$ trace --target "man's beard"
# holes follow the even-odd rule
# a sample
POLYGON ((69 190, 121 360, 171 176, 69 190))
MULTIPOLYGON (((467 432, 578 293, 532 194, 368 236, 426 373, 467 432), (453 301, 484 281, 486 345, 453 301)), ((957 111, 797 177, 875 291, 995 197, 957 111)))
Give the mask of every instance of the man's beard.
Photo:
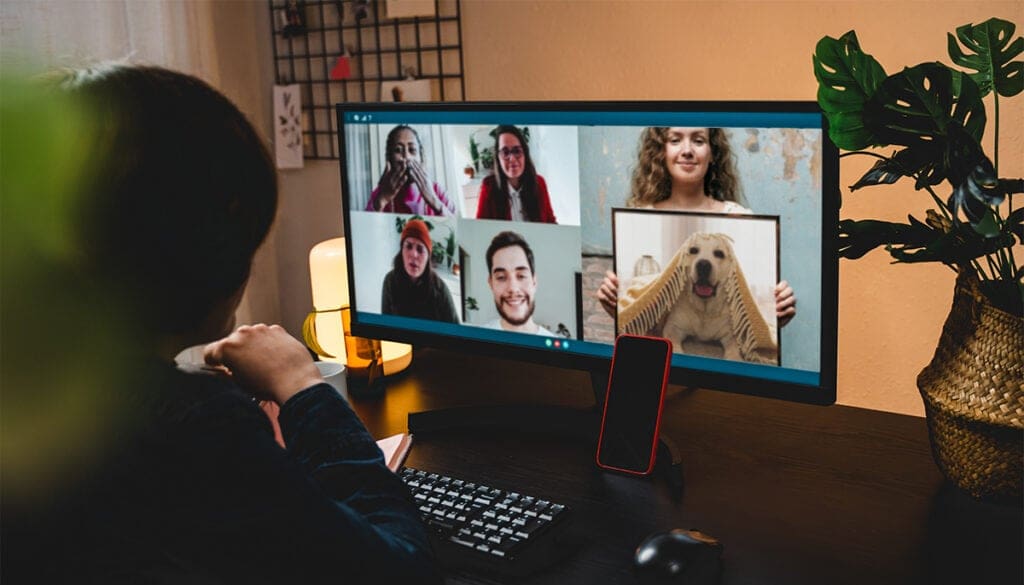
POLYGON ((519 326, 528 322, 531 318, 535 309, 535 303, 533 297, 528 297, 527 301, 528 305, 528 308, 525 314, 522 318, 514 318, 504 311, 504 304, 501 299, 495 301, 496 308, 499 314, 505 321, 514 326, 519 326))

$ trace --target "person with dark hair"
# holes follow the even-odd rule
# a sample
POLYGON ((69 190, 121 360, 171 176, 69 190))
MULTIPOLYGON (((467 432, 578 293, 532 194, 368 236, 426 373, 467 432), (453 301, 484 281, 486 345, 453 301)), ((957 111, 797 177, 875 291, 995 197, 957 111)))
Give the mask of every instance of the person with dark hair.
POLYGON ((491 289, 499 318, 487 323, 484 327, 509 331, 554 336, 551 331, 533 321, 537 283, 533 250, 521 234, 511 231, 502 231, 493 238, 486 252, 486 260, 488 271, 488 283, 491 289))
POLYGON ((431 264, 432 242, 426 223, 420 219, 411 219, 406 222, 400 237, 400 249, 393 261, 393 268, 384 278, 382 289, 382 313, 454 323, 459 323, 457 312, 448 287, 433 269, 431 264))
POLYGON ((269 231, 277 208, 276 170, 267 149, 245 115, 218 91, 195 77, 155 67, 111 65, 63 73, 51 82, 79 105, 91 123, 77 145, 89 158, 75 240, 81 278, 117 296, 120 311, 94 315, 95 324, 130 321, 130 333, 108 358, 125 372, 104 393, 116 407, 90 414, 100 422, 89 465, 48 460, 40 465, 68 468, 65 481, 44 503, 4 520, 4 580, 51 583, 319 583, 440 582, 420 515, 402 481, 385 466, 381 451, 343 397, 321 377, 306 348, 278 326, 254 325, 234 329, 234 314, 246 286, 253 257, 269 231), (183 348, 204 342, 206 364, 219 376, 176 369, 173 359, 183 348), (272 426, 255 399, 277 402, 285 449, 276 444, 272 426))
POLYGON ((481 184, 476 218, 549 223, 557 223, 551 204, 546 184, 542 176, 537 173, 531 157, 528 142, 524 133, 516 126, 505 125, 495 128, 495 160, 494 173, 486 177, 481 184))
POLYGON ((397 125, 389 132, 386 139, 386 161, 384 171, 368 202, 366 210, 419 215, 424 216, 454 216, 456 211, 454 203, 449 200, 445 192, 437 183, 430 180, 424 167, 424 149, 418 133, 409 125, 397 125))
MULTIPOLYGON (((626 203, 627 208, 654 209, 719 213, 752 214, 751 210, 743 206, 739 179, 727 134, 720 128, 649 127, 641 132, 637 164, 632 175, 632 192, 626 203)), ((780 327, 789 322, 796 314, 796 298, 790 285, 784 280, 777 284, 775 291, 777 316, 780 327)), ((605 312, 614 317, 618 299, 618 278, 614 272, 608 271, 596 295, 605 312)))

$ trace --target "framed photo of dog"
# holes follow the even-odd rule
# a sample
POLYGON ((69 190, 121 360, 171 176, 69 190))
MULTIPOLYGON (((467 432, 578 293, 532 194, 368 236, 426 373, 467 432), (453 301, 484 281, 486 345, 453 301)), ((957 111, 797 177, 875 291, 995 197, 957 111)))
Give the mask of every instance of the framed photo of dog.
POLYGON ((775 309, 775 288, 779 280, 779 216, 725 214, 616 208, 612 210, 614 265, 619 278, 616 332, 664 337, 671 341, 675 353, 770 365, 781 364, 781 345, 775 309))

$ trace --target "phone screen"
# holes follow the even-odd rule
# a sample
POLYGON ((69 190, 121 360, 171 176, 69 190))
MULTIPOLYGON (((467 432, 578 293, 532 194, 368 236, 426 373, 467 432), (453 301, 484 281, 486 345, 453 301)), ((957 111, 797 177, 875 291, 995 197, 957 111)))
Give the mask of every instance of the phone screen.
POLYGON ((600 466, 633 473, 647 474, 653 467, 660 413, 671 353, 670 341, 661 338, 621 335, 616 340, 596 460, 600 466))

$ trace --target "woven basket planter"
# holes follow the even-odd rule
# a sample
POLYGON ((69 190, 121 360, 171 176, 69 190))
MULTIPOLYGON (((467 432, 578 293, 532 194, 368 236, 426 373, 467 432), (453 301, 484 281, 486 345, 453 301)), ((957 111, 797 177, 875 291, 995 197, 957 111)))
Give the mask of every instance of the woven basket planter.
POLYGON ((939 468, 949 480, 976 498, 988 501, 1021 505, 1024 476, 1024 318, 1000 310, 991 305, 981 293, 976 275, 963 270, 958 277, 952 306, 932 361, 920 374, 917 381, 924 401, 933 454, 939 468))

